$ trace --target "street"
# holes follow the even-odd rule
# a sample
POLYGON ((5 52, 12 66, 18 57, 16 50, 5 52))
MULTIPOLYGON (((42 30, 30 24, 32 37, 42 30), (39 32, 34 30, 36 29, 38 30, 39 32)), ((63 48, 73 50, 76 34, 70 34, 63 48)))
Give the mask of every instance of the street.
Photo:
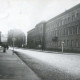
POLYGON ((70 53, 64 53, 64 54, 57 52, 49 53, 36 51, 30 50, 16 49, 14 50, 18 52, 16 53, 29 67, 43 80, 80 80, 80 75, 79 77, 80 71, 80 63, 79 65, 80 61, 80 54, 70 53))
POLYGON ((80 0, 0 0, 0 80, 6 79, 9 80, 80 80, 80 0))

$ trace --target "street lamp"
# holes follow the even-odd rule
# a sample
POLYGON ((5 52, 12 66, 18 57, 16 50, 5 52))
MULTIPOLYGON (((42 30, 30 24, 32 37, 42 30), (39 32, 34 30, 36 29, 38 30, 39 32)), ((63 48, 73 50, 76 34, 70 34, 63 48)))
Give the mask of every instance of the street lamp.
POLYGON ((12 38, 13 44, 13 56, 14 54, 14 43, 16 39, 14 38, 12 38))
POLYGON ((62 54, 63 52, 64 46, 64 42, 63 41, 61 42, 62 48, 62 54))

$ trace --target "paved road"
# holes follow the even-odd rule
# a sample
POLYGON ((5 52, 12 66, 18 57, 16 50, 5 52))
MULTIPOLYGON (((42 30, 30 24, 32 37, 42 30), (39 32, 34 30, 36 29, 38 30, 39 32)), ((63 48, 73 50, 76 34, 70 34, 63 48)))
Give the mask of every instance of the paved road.
POLYGON ((80 55, 78 54, 67 54, 69 53, 65 54, 55 54, 49 53, 39 52, 27 50, 18 49, 14 49, 20 53, 16 53, 32 70, 43 80, 80 80, 80 77, 78 73, 80 73, 80 68, 78 64, 79 64, 79 61, 77 60, 80 60, 80 55), (66 64, 66 68, 64 67, 66 64), (70 63, 65 63, 68 62, 70 63), (54 57, 51 57, 52 56, 54 57), (52 59, 53 58, 55 59, 52 59), (70 64, 71 63, 73 64, 70 64), (77 70, 74 70, 75 69, 77 70))

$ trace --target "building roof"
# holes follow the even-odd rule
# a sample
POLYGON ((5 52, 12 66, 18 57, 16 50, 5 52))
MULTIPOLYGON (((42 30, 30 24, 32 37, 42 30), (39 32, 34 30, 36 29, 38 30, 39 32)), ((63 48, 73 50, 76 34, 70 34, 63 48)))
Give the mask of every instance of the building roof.
POLYGON ((63 15, 68 13, 78 8, 80 8, 80 2, 79 4, 71 8, 60 14, 56 16, 49 20, 47 21, 49 22, 53 20, 59 18, 57 17, 63 16, 63 15))

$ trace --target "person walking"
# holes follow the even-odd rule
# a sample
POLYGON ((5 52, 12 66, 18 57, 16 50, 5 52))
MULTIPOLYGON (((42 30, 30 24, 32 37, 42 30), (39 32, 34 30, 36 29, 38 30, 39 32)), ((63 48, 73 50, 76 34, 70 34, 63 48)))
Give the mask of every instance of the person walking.
POLYGON ((6 52, 6 49, 7 47, 5 43, 3 46, 3 52, 6 52))

